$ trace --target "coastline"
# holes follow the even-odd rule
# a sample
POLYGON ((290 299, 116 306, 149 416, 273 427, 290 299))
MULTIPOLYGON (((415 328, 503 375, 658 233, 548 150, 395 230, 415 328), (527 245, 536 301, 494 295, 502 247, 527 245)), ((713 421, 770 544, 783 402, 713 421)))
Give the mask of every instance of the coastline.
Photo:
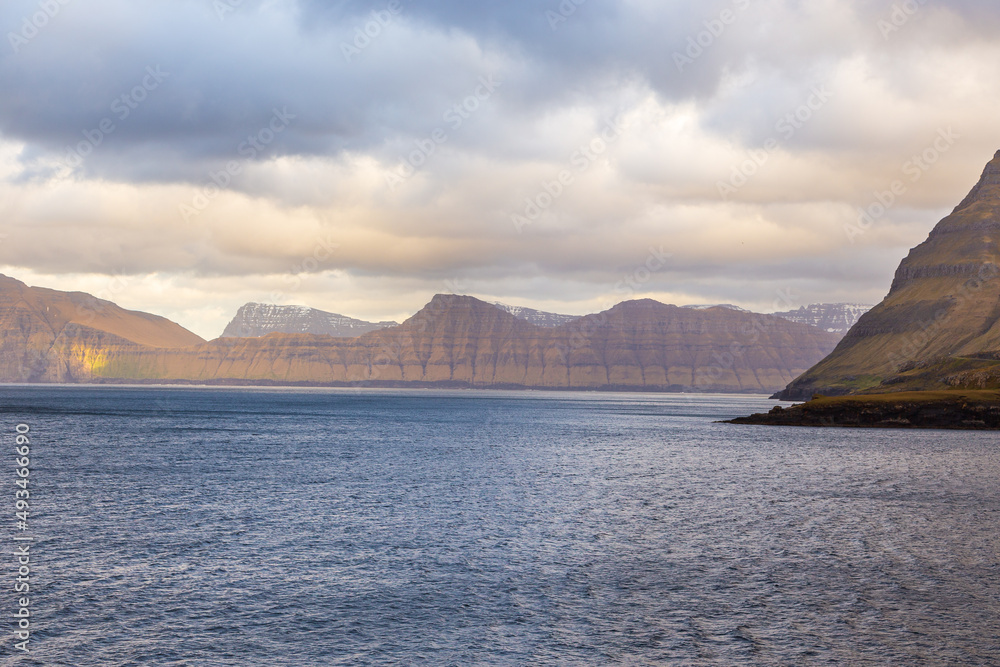
POLYGON ((819 427, 949 429, 970 430, 1000 430, 1000 390, 944 390, 834 396, 816 395, 809 401, 786 408, 775 406, 771 411, 728 420, 720 423, 751 425, 819 427))

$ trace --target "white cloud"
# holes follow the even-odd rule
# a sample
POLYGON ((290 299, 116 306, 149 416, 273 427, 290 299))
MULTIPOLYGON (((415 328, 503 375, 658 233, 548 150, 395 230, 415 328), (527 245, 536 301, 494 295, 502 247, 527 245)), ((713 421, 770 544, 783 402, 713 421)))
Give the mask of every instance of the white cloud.
MULTIPOLYGON (((16 278, 61 289, 101 291, 116 274, 132 277, 115 301, 172 317, 204 336, 216 336, 243 301, 286 300, 368 319, 401 319, 439 292, 456 291, 580 315, 621 294, 613 287, 655 247, 669 249, 674 258, 634 293, 684 303, 726 302, 766 309, 776 290, 792 287, 807 301, 878 300, 900 258, 967 192, 1000 142, 994 111, 1000 104, 1000 47, 990 37, 1000 9, 964 1, 924 8, 886 39, 878 29, 885 3, 821 1, 755 3, 681 73, 670 56, 731 2, 587 4, 555 33, 533 2, 412 5, 351 63, 339 48, 374 5, 341 2, 337 11, 312 2, 249 3, 223 21, 196 3, 127 3, 105 0, 85 11, 66 11, 21 54, 0 54, 0 84, 16 93, 0 99, 0 261, 16 278), (109 101, 134 85, 147 63, 161 63, 171 77, 70 176, 58 168, 67 147, 109 112, 109 101), (947 128, 960 137, 912 182, 887 215, 853 242, 843 231, 865 207, 947 128), (240 151, 241 143, 285 106, 297 117, 250 161, 240 151), (572 177, 534 222, 518 232, 511 220, 567 170, 572 177), (438 128, 446 133, 411 176, 392 189, 385 178, 438 128), (233 159, 240 172, 189 221, 180 214, 233 159), (501 85, 452 124, 446 114, 492 75, 501 85), (582 163, 580 152, 620 112, 625 130, 582 163), (742 183, 723 199, 718 188, 764 149, 742 183), (781 124, 805 107, 808 118, 781 124), (816 89, 829 90, 829 99, 816 104, 816 89)), ((0 10, 4 24, 18 21, 30 3, 17 1, 0 10)))

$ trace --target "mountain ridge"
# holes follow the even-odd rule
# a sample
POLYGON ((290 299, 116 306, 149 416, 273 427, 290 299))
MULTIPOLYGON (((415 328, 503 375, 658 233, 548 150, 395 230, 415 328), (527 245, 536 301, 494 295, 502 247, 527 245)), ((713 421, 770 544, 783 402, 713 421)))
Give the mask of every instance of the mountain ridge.
POLYGON ((921 389, 986 387, 1000 378, 1000 370, 992 359, 1000 355, 1000 173, 1000 151, 996 153, 966 197, 930 231, 926 240, 914 247, 900 263, 885 299, 859 318, 834 351, 776 395, 787 400, 799 400, 818 393, 836 395, 864 392, 886 392, 921 389))
POLYGON ((244 337, 258 337, 273 333, 307 333, 337 337, 355 337, 373 330, 399 324, 393 321, 370 322, 306 306, 269 304, 249 302, 239 308, 235 316, 227 325, 221 336, 225 338, 244 337))
MULTIPOLYGON (((275 333, 253 338, 220 338, 207 342, 160 317, 139 318, 144 322, 155 322, 173 335, 172 348, 135 342, 136 317, 107 307, 107 312, 128 320, 133 327, 113 326, 115 319, 98 318, 34 338, 34 354, 27 357, 27 340, 4 336, 7 352, 19 351, 21 364, 0 365, 0 380, 10 382, 193 382, 235 384, 307 384, 331 386, 435 386, 499 388, 765 392, 777 389, 831 349, 837 336, 771 315, 758 315, 721 308, 691 310, 646 299, 622 302, 608 310, 549 327, 536 325, 473 296, 438 295, 405 322, 348 339, 307 333, 275 333), (187 335, 176 339, 178 329, 187 335)), ((0 308, 0 323, 19 312, 10 302, 17 299, 14 288, 7 290, 9 309, 0 308)), ((29 319, 36 330, 48 327, 32 310, 29 319)), ((55 303, 69 298, 53 292, 47 296, 55 303)))
POLYGON ((546 327, 557 326, 577 319, 581 316, 567 315, 538 310, 522 306, 514 306, 500 302, 492 302, 492 305, 498 307, 515 316, 540 326, 546 327))
POLYGON ((860 316, 872 308, 872 304, 842 303, 815 303, 792 310, 772 313, 778 316, 800 323, 811 324, 829 332, 845 335, 857 322, 860 316))

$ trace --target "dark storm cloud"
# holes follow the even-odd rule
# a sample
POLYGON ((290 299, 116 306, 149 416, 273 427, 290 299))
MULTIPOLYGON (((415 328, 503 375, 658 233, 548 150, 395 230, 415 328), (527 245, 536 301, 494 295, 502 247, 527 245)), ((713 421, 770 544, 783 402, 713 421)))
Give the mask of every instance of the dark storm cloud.
MULTIPOLYGON (((701 21, 734 4, 731 0, 714 0, 698 3, 676 2, 626 5, 598 0, 561 0, 539 2, 535 0, 491 0, 473 3, 445 0, 426 2, 398 0, 405 15, 442 32, 457 30, 466 32, 490 47, 524 56, 550 74, 561 74, 561 77, 545 77, 547 87, 557 94, 571 84, 577 84, 602 72, 637 73, 653 81, 661 80, 670 84, 673 94, 691 90, 698 85, 691 77, 679 76, 671 53, 683 44, 690 31, 701 29, 701 21)), ((364 20, 385 9, 387 4, 384 0, 358 0, 330 3, 313 0, 304 0, 301 4, 304 20, 320 19, 336 25, 364 20)))
MULTIPOLYGON (((231 158, 245 139, 266 127, 276 108, 297 116, 294 122, 269 146, 268 154, 324 155, 379 147, 391 133, 421 133, 440 117, 449 104, 463 97, 483 73, 476 62, 458 60, 459 51, 446 40, 423 40, 421 53, 403 52, 388 33, 364 62, 347 63, 339 45, 350 37, 350 26, 330 26, 321 33, 300 30, 288 11, 245 8, 220 20, 211 9, 211 3, 146 3, 100 2, 68 5, 15 54, 10 48, 0 56, 0 89, 10 92, 0 97, 0 131, 5 137, 62 155, 67 147, 96 136, 102 122, 112 122, 114 129, 86 161, 85 167, 106 171, 121 163, 147 165, 137 171, 156 175, 151 163, 158 162, 165 177, 198 177, 213 160, 231 158), (149 68, 164 73, 154 90, 147 85, 149 68)), ((15 27, 36 5, 17 1, 0 9, 0 24, 15 27)))
POLYGON ((628 81, 650 85, 672 100, 711 91, 728 62, 723 48, 705 49, 691 69, 679 71, 672 54, 683 51, 687 40, 733 2, 675 3, 669 7, 590 2, 538 3, 411 3, 400 0, 400 10, 356 58, 344 53, 376 11, 385 13, 388 3, 243 3, 220 16, 214 2, 67 2, 52 16, 25 41, 25 22, 40 11, 38 2, 15 0, 0 7, 0 22, 10 43, 0 53, 0 130, 5 138, 26 142, 30 149, 62 156, 83 140, 101 144, 81 165, 82 173, 126 180, 197 180, 219 160, 229 159, 245 139, 265 126, 275 109, 287 109, 297 120, 268 147, 268 155, 335 155, 346 150, 392 156, 398 142, 424 134, 442 123, 442 113, 469 94, 480 75, 502 75, 505 87, 490 133, 454 135, 452 144, 479 143, 482 150, 506 145, 546 109, 615 97, 617 87, 628 81), (142 90, 150 69, 165 73, 154 89, 142 90), (96 133, 103 121, 115 127, 106 137, 96 133))
MULTIPOLYGON (((791 103, 801 86, 822 76, 822 57, 851 48, 858 36, 823 30, 822 16, 810 14, 808 2, 755 2, 743 1, 615 3, 596 0, 459 2, 400 0, 395 18, 358 57, 347 63, 342 46, 352 44, 356 31, 389 6, 387 0, 281 3, 242 2, 221 16, 215 0, 130 3, 123 0, 49 1, 58 9, 27 42, 15 40, 44 4, 30 0, 13 0, 0 7, 0 24, 8 41, 0 53, 0 133, 56 154, 81 141, 107 118, 115 123, 114 133, 84 166, 98 173, 115 172, 116 164, 140 165, 133 178, 196 179, 215 160, 228 159, 247 136, 261 130, 277 107, 297 115, 296 122, 269 147, 269 155, 335 155, 344 150, 391 153, 395 139, 419 136, 440 123, 443 112, 466 95, 489 64, 506 77, 503 97, 495 102, 504 111, 484 149, 502 145, 548 108, 615 95, 615 88, 628 81, 649 86, 667 101, 712 94, 721 78, 754 62, 770 62, 790 72, 801 69, 782 96, 791 103), (126 98, 142 84, 149 66, 169 74, 125 119, 126 98), (733 18, 722 26, 723 11, 733 18)), ((984 28, 996 19, 987 2, 955 0, 933 6, 950 8, 984 28)), ((873 27, 892 5, 864 1, 856 5, 860 23, 873 27)), ((722 112, 718 126, 739 127, 740 114, 722 112)), ((761 114, 769 117, 781 109, 781 99, 761 114)), ((457 143, 476 140, 469 134, 451 138, 457 143)), ((910 0, 926 12, 931 4, 910 0)))

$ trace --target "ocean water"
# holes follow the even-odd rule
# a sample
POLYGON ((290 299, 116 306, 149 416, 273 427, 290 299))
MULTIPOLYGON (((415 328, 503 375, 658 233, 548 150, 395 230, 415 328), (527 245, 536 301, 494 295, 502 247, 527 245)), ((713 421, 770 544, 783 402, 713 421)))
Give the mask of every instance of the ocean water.
POLYGON ((765 397, 528 392, 291 390, 0 386, 1 506, 8 505, 0 583, 0 665, 917 665, 1000 664, 1000 444, 995 433, 773 428, 724 425, 714 421, 770 407, 765 397), (15 650, 14 536, 31 536, 30 654, 15 650), (15 529, 15 424, 31 426, 29 530, 15 529))

